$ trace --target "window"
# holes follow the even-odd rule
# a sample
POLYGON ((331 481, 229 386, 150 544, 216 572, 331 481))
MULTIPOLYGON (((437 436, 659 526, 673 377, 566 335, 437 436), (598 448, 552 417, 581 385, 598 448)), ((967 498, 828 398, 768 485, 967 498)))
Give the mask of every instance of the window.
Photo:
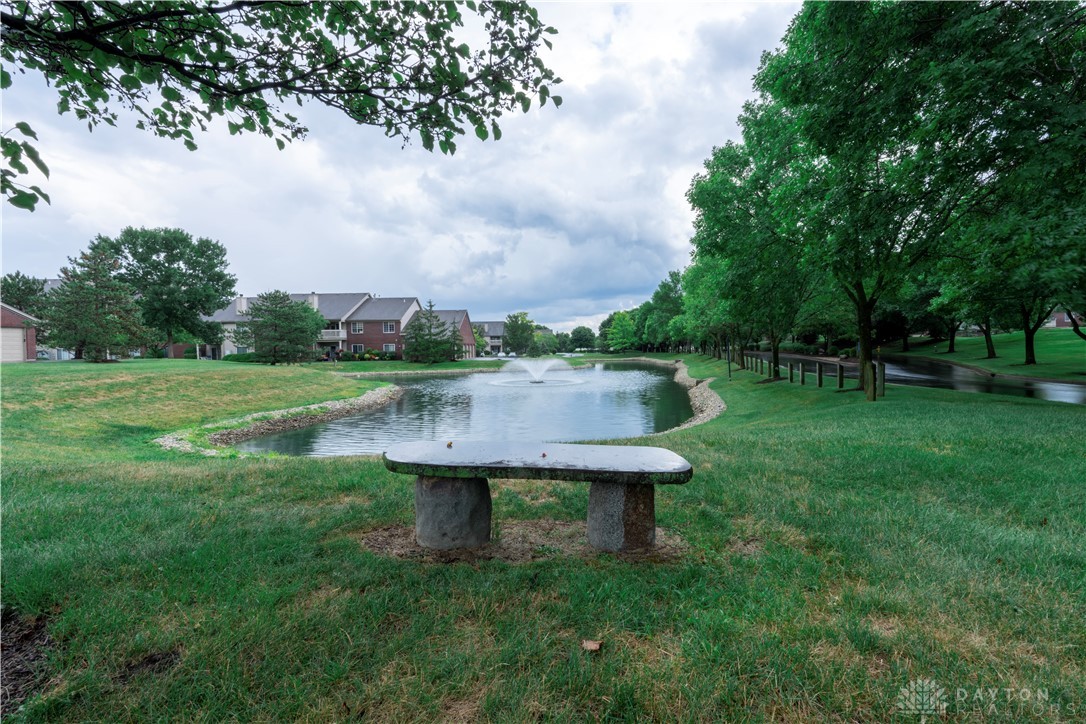
POLYGON ((396 322, 383 322, 383 332, 387 334, 392 334, 396 333, 396 322))
MULTIPOLYGON (((363 322, 356 322, 351 322, 351 334, 363 334, 363 322)), ((356 351, 361 351, 360 349, 356 351)))
POLYGON ((383 344, 383 351, 387 352, 391 352, 396 353, 396 344, 383 344))
POLYGON ((327 321, 325 328, 327 330, 340 330, 340 321, 327 321))
POLYGON ((365 350, 365 344, 352 344, 352 353, 358 354, 359 353, 363 353, 365 350))
POLYGON ((247 354, 249 350, 248 349, 247 347, 243 346, 238 346, 237 349, 236 354, 247 354))

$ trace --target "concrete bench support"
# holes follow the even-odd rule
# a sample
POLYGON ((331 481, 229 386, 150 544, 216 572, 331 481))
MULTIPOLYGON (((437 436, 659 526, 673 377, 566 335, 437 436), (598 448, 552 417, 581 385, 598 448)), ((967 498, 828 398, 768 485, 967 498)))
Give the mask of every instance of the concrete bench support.
POLYGON ((689 480, 693 472, 688 462, 667 449, 643 447, 553 444, 455 442, 451 443, 406 443, 392 447, 384 455, 385 466, 395 472, 415 474, 416 541, 425 548, 446 549, 480 547, 490 540, 492 508, 488 478, 554 480, 590 483, 587 523, 587 540, 595 548, 609 552, 652 548, 655 543, 655 514, 654 493, 656 484, 682 484, 689 480))

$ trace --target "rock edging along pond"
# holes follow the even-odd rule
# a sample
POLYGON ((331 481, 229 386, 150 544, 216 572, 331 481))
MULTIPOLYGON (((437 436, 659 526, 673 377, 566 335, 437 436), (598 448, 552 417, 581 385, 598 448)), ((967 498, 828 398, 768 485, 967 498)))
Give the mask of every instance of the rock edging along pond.
MULTIPOLYGON (((227 454, 244 455, 229 448, 234 445, 258 437, 327 422, 383 406, 402 396, 405 390, 394 384, 368 392, 360 397, 326 402, 301 407, 258 413, 206 425, 157 438, 153 441, 166 449, 213 455, 227 454)), ((715 378, 697 380, 689 376, 686 366, 681 360, 669 361, 646 358, 626 358, 615 362, 627 361, 675 368, 675 381, 687 389, 694 415, 678 427, 646 435, 655 436, 701 424, 716 417, 726 409, 724 402, 709 385, 715 378)), ((469 372, 486 372, 486 369, 474 369, 469 372)), ((357 373, 343 376, 362 376, 357 373)), ((375 378, 381 373, 372 373, 375 378)))
POLYGON ((158 438, 153 441, 166 449, 179 450, 183 452, 199 452, 205 455, 218 455, 226 452, 223 448, 260 436, 326 422, 386 405, 404 394, 404 388, 393 385, 389 385, 370 391, 359 397, 325 402, 294 408, 253 414, 182 431, 158 438))

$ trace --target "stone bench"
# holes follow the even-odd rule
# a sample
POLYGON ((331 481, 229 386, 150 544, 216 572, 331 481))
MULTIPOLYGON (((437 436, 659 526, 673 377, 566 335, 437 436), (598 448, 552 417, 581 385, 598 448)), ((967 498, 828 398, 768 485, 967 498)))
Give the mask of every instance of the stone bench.
POLYGON ((415 525, 417 542, 426 548, 444 549, 481 547, 490 540, 492 506, 488 478, 502 478, 585 482, 590 483, 587 523, 588 543, 606 552, 651 548, 655 543, 654 485, 687 483, 693 472, 690 464, 682 457, 666 449, 650 447, 503 442, 414 442, 395 445, 384 453, 383 460, 389 471, 417 475, 415 490, 415 525))

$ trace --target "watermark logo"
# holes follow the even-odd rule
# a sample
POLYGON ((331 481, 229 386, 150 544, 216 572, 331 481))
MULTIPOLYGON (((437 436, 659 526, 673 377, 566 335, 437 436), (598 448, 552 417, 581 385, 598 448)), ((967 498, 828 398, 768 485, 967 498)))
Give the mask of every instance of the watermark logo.
POLYGON ((910 681, 908 685, 900 689, 897 699, 897 709, 905 714, 920 715, 922 723, 929 716, 941 715, 945 713, 948 705, 947 691, 932 679, 918 679, 910 681))

